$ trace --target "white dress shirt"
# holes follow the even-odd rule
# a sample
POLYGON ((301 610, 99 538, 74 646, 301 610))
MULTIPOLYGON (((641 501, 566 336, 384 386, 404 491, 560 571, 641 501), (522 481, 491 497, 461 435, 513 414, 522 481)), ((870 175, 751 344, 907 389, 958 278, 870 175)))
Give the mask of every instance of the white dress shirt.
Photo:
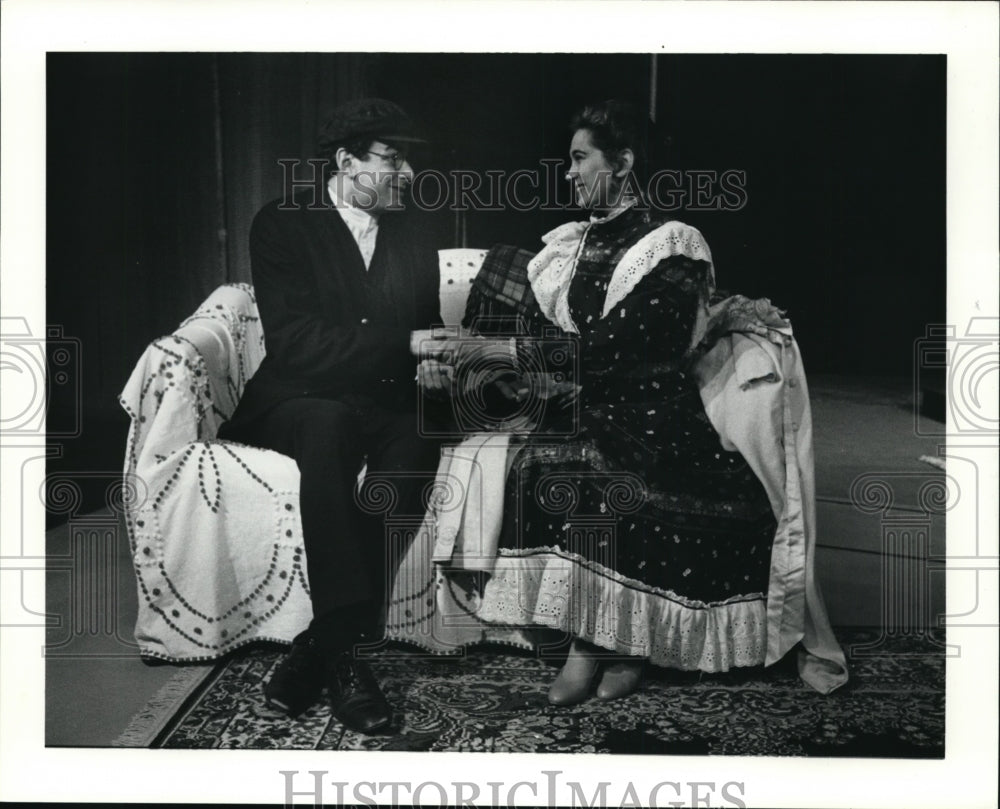
POLYGON ((328 185, 328 192, 332 201, 358 246, 364 261, 366 269, 370 268, 370 265, 375 248, 378 231, 378 220, 363 210, 352 206, 338 198, 335 192, 332 178, 328 185))

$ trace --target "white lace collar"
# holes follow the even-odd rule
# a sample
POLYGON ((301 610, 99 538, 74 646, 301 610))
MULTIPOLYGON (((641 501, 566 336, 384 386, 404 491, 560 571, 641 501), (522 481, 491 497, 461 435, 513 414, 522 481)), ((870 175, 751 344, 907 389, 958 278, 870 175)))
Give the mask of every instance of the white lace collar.
MULTIPOLYGON (((578 222, 566 223, 542 237, 545 247, 528 263, 528 278, 537 301, 546 317, 566 332, 580 333, 570 314, 568 296, 583 238, 590 227, 612 220, 636 203, 631 203, 602 218, 592 217, 590 223, 578 222)), ((710 249, 698 230, 679 221, 671 221, 650 232, 629 249, 616 267, 610 280, 601 318, 606 317, 662 259, 675 255, 684 255, 693 259, 706 261, 709 265, 708 276, 710 287, 714 288, 715 281, 710 249)))

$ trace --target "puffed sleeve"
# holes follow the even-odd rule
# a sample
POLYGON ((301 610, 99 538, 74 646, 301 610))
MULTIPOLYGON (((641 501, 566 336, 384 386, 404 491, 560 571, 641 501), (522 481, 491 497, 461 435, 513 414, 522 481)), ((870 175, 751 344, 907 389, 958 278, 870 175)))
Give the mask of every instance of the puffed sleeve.
POLYGON ((612 371, 617 375, 664 365, 676 366, 681 363, 690 345, 708 262, 676 254, 664 259, 632 289, 630 293, 603 318, 594 317, 585 330, 581 346, 584 375, 604 375, 612 371))

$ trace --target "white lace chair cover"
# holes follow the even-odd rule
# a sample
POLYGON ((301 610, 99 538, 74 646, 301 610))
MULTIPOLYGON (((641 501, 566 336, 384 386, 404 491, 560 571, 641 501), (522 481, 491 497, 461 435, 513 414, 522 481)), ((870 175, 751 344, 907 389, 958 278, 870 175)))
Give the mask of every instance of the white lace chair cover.
POLYGON ((143 656, 179 661, 213 659, 253 640, 290 641, 312 618, 298 509, 299 472, 294 462, 282 454, 215 439, 218 427, 232 412, 244 388, 264 356, 263 335, 251 286, 244 284, 221 286, 172 334, 149 344, 119 399, 131 418, 125 465, 126 517, 138 584, 139 610, 135 634, 143 656))

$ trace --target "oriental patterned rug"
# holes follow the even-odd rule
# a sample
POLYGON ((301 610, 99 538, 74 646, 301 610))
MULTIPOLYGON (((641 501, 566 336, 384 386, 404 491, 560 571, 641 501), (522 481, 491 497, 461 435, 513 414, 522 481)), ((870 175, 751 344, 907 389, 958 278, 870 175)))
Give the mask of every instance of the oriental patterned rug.
POLYGON ((793 654, 772 668, 745 669, 711 676, 654 669, 636 694, 609 703, 593 699, 571 708, 549 706, 545 692, 560 663, 499 647, 480 647, 459 658, 430 657, 397 645, 376 653, 371 662, 397 714, 392 734, 366 737, 345 729, 322 703, 293 721, 269 709, 260 689, 285 652, 278 646, 250 647, 221 662, 200 691, 187 700, 152 746, 166 748, 528 752, 541 753, 591 752, 625 754, 933 758, 944 757, 945 697, 945 657, 942 636, 894 638, 887 644, 875 630, 841 630, 837 634, 848 655, 852 680, 840 690, 824 697, 799 680, 793 654))

